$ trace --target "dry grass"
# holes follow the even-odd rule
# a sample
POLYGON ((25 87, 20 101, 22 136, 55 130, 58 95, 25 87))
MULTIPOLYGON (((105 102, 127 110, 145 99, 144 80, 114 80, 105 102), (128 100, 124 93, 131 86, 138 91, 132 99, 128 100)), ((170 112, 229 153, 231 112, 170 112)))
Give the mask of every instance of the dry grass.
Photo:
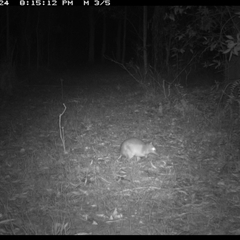
POLYGON ((173 96, 167 104, 158 96, 155 101, 148 101, 143 93, 135 88, 129 89, 124 83, 114 86, 108 83, 117 76, 99 76, 98 80, 103 77, 106 84, 95 88, 70 87, 64 86, 64 102, 67 108, 66 112, 62 115, 61 124, 63 128, 67 154, 64 154, 62 142, 59 136, 59 116, 63 111, 61 86, 47 86, 34 89, 13 101, 1 112, 0 171, 0 234, 52 234, 57 235, 74 234, 78 235, 87 234, 240 234, 240 207, 239 203, 240 193, 239 125, 239 118, 227 119, 226 115, 216 115, 214 103, 207 98, 210 93, 206 90, 197 90, 193 92, 186 92, 181 96, 173 96), (160 156, 151 156, 138 162, 122 160, 116 161, 119 155, 119 146, 123 140, 131 136, 153 141, 160 156), (158 110, 161 102, 161 114, 158 110))

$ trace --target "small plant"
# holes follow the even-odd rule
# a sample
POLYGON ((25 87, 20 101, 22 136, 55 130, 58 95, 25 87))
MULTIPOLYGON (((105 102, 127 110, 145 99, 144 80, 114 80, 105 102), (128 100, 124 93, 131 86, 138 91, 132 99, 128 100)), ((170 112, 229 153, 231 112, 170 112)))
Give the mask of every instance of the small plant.
POLYGON ((227 84, 222 93, 221 99, 219 100, 224 102, 224 109, 226 110, 230 107, 235 105, 233 104, 237 104, 237 105, 240 110, 240 79, 237 79, 227 84), (225 102, 224 100, 225 98, 225 102))

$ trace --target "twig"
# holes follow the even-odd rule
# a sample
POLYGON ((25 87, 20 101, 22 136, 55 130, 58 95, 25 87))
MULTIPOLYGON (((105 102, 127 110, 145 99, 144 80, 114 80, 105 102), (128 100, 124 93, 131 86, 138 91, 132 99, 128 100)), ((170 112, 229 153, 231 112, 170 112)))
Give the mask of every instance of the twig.
POLYGON ((59 126, 60 136, 63 146, 64 154, 65 154, 69 153, 66 151, 65 142, 64 131, 64 127, 62 127, 61 122, 61 118, 64 113, 66 110, 66 106, 63 102, 64 109, 63 111, 59 116, 59 126))

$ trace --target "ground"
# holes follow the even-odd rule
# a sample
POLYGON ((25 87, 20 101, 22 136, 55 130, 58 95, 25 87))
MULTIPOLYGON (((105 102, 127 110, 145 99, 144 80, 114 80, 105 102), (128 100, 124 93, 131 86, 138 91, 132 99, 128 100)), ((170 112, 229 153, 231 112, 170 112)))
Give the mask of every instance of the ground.
POLYGON ((77 235, 92 234, 240 234, 240 190, 239 186, 240 174, 239 141, 239 112, 236 118, 235 112, 222 107, 214 97, 217 93, 209 88, 182 89, 178 87, 172 88, 169 95, 160 88, 142 88, 125 72, 96 69, 89 71, 74 71, 50 76, 32 76, 28 83, 13 95, 1 109, 0 123, 0 234, 73 234, 77 235), (160 156, 151 155, 138 161, 119 158, 119 147, 122 141, 133 136, 148 142, 152 141, 160 156))

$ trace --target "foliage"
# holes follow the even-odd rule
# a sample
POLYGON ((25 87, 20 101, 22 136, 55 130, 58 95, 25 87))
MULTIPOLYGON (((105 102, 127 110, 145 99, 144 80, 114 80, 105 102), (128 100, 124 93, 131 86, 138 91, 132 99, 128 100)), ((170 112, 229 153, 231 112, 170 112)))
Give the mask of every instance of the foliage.
POLYGON ((212 60, 204 62, 204 66, 215 66, 215 68, 222 66, 224 62, 224 58, 223 54, 230 53, 230 59, 233 54, 237 55, 240 48, 239 33, 235 39, 232 34, 236 28, 235 20, 239 13, 235 14, 233 8, 225 6, 174 6, 169 8, 169 11, 165 15, 165 21, 171 21, 172 27, 175 31, 174 36, 174 41, 171 49, 172 57, 175 58, 180 54, 186 53, 188 51, 200 58, 205 54, 210 55, 212 60))

